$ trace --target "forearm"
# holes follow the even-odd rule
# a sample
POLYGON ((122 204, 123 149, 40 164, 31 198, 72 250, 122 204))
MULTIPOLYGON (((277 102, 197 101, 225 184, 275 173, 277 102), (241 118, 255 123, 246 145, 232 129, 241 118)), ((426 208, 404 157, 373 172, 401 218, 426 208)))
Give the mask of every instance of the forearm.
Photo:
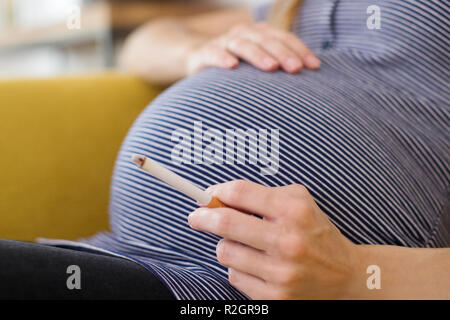
POLYGON ((252 22, 252 16, 249 10, 244 8, 233 8, 225 10, 220 10, 185 18, 169 18, 156 20, 141 27, 128 38, 126 42, 120 58, 120 65, 125 70, 136 74, 150 82, 158 84, 169 84, 188 75, 187 61, 192 51, 208 41, 223 34, 236 24, 252 22))
POLYGON ((178 80, 186 76, 186 64, 185 60, 190 50, 194 47, 199 45, 207 40, 209 36, 194 32, 188 29, 181 20, 171 19, 165 19, 149 23, 138 29, 126 42, 120 58, 120 64, 123 69, 136 74, 150 82, 158 84, 168 84, 178 80))
POLYGON ((355 286, 351 291, 358 294, 348 298, 365 299, 450 299, 450 249, 408 248, 395 246, 375 245, 362 245, 357 246, 360 253, 358 267, 353 283, 355 286), (381 289, 369 289, 367 286, 367 279, 372 275, 366 273, 367 267, 373 265, 380 267, 381 289))

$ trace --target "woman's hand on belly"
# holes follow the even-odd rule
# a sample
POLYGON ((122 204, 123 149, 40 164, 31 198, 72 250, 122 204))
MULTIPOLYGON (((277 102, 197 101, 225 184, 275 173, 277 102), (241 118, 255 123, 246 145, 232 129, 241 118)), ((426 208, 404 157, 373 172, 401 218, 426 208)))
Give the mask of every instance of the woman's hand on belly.
POLYGON ((187 74, 193 74, 207 67, 212 66, 227 69, 234 69, 239 63, 239 58, 264 71, 273 71, 280 68, 289 73, 298 73, 305 67, 309 69, 316 69, 320 67, 320 60, 316 57, 312 51, 308 49, 298 37, 291 33, 276 29, 271 27, 265 23, 258 23, 256 24, 246 24, 238 25, 232 28, 226 33, 217 38, 211 40, 201 46, 192 48, 187 60, 187 74))
POLYGON ((217 209, 199 208, 189 216, 189 224, 195 229, 210 232, 223 237, 217 247, 217 256, 219 263, 229 268, 229 280, 232 285, 254 299, 340 298, 348 296, 347 291, 358 263, 356 246, 344 237, 317 205, 305 187, 299 185, 271 188, 246 181, 235 181, 211 187, 210 192, 231 207, 217 209), (263 219, 256 217, 250 214, 261 215, 263 219))

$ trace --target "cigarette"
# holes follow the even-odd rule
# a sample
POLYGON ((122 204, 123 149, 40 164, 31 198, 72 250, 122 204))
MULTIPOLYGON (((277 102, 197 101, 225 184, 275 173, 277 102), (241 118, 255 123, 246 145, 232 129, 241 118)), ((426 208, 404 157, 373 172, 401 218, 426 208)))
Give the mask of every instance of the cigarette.
POLYGON ((142 155, 134 154, 131 158, 134 163, 140 168, 176 189, 187 196, 197 201, 201 205, 210 208, 226 207, 220 200, 194 185, 187 180, 181 177, 164 167, 162 165, 151 159, 142 155))

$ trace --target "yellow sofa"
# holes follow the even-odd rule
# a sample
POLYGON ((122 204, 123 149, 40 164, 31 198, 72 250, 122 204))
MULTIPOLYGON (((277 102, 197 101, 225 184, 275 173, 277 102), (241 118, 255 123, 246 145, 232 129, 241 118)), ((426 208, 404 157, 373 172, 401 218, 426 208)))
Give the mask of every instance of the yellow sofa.
POLYGON ((109 185, 115 158, 126 132, 141 111, 163 88, 148 85, 133 77, 114 73, 106 74, 46 79, 0 80, 0 238, 31 241, 38 237, 74 239, 91 235, 98 231, 108 229, 108 217, 107 213, 109 185))

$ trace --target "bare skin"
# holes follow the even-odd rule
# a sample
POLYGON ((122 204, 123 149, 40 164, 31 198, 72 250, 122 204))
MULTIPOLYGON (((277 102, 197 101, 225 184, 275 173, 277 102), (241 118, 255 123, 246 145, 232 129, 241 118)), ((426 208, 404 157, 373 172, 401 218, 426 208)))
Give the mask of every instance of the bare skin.
POLYGON ((160 84, 168 84, 195 73, 207 67, 213 66, 226 69, 232 69, 237 67, 240 60, 247 61, 259 69, 269 72, 280 68, 288 73, 298 73, 305 67, 311 69, 318 69, 321 61, 302 42, 298 37, 291 33, 275 29, 264 23, 254 23, 248 9, 235 9, 205 14, 183 19, 171 19, 157 20, 144 25, 132 34, 126 42, 120 60, 122 67, 126 70, 136 74, 153 83, 160 84))
MULTIPOLYGON (((306 189, 299 185, 271 188, 244 181, 233 181, 212 187, 209 191, 230 207, 214 209, 200 208, 190 215, 188 221, 194 229, 212 233, 225 238, 217 244, 217 260, 229 269, 229 282, 253 299, 450 299, 450 249, 417 249, 380 245, 355 245, 345 238, 320 209, 306 189), (365 283, 369 276, 365 271, 369 265, 377 265, 381 268, 382 290, 369 290, 365 283), (252 217, 249 213, 263 215, 263 220, 252 217)), ((318 69, 321 61, 293 34, 274 29, 267 25, 253 23, 249 10, 237 9, 203 15, 180 20, 172 19, 157 20, 141 27, 127 40, 121 58, 123 68, 153 83, 168 84, 211 66, 227 69, 236 68, 241 61, 246 61, 267 73, 278 69, 291 73, 299 73, 303 68, 318 69)))
POLYGON ((210 193, 218 198, 230 208, 199 208, 189 215, 188 221, 191 227, 198 230, 212 233, 224 238, 217 245, 217 256, 219 263, 229 268, 229 280, 232 285, 254 299, 450 299, 450 248, 438 249, 410 248, 382 245, 356 245, 344 237, 317 205, 305 187, 298 185, 270 188, 247 181, 239 180, 213 186, 209 189, 210 193), (369 265, 378 265, 381 270, 381 289, 368 289, 366 282, 369 275, 366 271, 369 265), (258 220, 252 213, 265 217, 258 220))

